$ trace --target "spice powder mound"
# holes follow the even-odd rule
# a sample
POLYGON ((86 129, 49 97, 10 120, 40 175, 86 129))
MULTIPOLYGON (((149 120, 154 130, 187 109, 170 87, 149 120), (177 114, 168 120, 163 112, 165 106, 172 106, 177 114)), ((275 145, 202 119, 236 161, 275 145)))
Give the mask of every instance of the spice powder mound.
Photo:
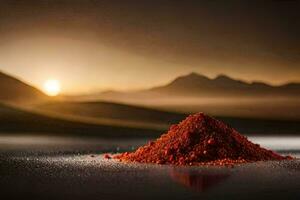
POLYGON ((171 126, 168 132, 155 141, 150 142, 146 145, 139 148, 134 152, 130 153, 126 152, 113 157, 122 161, 128 161, 146 163, 185 165, 220 165, 231 166, 235 164, 258 161, 293 159, 290 156, 284 157, 270 150, 262 148, 257 144, 252 143, 244 136, 222 122, 202 113, 198 113, 189 116, 183 121, 176 125, 171 126))

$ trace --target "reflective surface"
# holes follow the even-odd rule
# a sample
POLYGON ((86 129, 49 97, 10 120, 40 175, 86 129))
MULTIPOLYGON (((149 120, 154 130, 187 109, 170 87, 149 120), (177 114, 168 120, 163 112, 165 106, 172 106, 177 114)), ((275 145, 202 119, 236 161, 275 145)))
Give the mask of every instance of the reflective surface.
MULTIPOLYGON (((116 160, 104 159, 101 153, 131 150, 145 143, 148 139, 128 140, 106 140, 94 138, 68 138, 41 136, 0 136, 0 173, 1 195, 10 198, 22 198, 26 197, 35 198, 78 199, 157 199, 251 199, 299 199, 300 177, 300 161, 296 160, 279 162, 260 162, 241 165, 233 168, 219 167, 181 167, 127 163, 121 163, 116 160)), ((274 150, 281 150, 286 154, 291 150, 292 154, 298 156, 300 148, 300 137, 255 137, 250 139, 274 150)))

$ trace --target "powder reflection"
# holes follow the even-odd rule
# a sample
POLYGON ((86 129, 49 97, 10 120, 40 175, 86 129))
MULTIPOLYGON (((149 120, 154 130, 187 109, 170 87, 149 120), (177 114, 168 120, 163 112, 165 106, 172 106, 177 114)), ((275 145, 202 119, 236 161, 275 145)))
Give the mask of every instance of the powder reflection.
POLYGON ((228 178, 231 175, 224 173, 214 173, 191 171, 186 171, 174 169, 170 171, 170 177, 176 182, 186 187, 199 192, 204 192, 218 185, 228 178))

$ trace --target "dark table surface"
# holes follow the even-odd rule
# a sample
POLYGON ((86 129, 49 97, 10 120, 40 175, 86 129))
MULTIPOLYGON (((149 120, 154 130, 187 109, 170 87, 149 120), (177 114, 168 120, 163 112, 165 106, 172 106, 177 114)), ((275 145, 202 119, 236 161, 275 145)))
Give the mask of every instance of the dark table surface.
POLYGON ((219 167, 180 167, 142 164, 122 163, 116 160, 104 159, 102 153, 108 151, 120 151, 133 149, 146 142, 141 140, 131 141, 104 141, 75 142, 71 140, 66 143, 52 142, 43 143, 29 140, 21 143, 17 141, 4 143, 3 139, 0 148, 0 192, 3 199, 20 199, 24 198, 37 199, 150 199, 300 199, 300 161, 296 160, 277 162, 260 162, 240 165, 233 168, 219 167))

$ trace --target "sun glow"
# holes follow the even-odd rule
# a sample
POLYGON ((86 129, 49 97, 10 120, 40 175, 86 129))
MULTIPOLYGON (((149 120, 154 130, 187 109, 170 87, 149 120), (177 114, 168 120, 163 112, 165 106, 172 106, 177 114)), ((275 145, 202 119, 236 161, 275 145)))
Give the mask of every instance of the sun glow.
POLYGON ((54 79, 50 79, 46 81, 45 82, 43 88, 44 91, 47 95, 52 96, 56 96, 60 93, 61 89, 61 86, 59 81, 54 79))

